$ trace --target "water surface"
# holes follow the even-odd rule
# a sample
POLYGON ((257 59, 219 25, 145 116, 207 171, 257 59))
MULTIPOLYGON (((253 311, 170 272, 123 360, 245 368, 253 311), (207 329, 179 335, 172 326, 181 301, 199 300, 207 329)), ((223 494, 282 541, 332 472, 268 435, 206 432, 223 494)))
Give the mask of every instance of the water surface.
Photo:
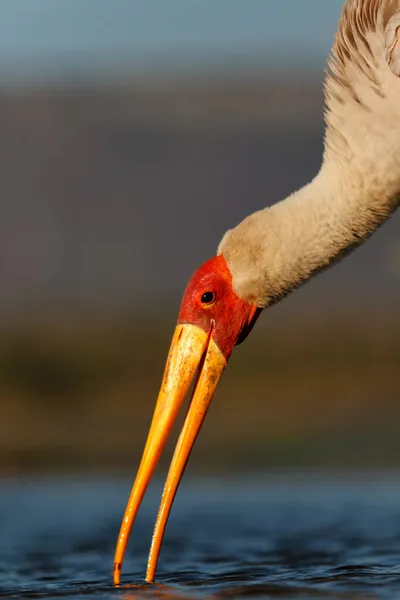
POLYGON ((113 587, 111 577, 114 547, 121 517, 130 488, 131 480, 93 479, 57 479, 1 480, 0 488, 0 598, 58 598, 75 599, 90 597, 100 600, 108 598, 145 599, 157 597, 174 598, 232 598, 329 599, 400 598, 400 475, 328 478, 321 475, 290 474, 281 477, 273 476, 186 480, 181 487, 166 534, 155 585, 143 584, 148 551, 160 492, 160 485, 151 486, 133 532, 123 572, 122 585, 118 588, 113 587))

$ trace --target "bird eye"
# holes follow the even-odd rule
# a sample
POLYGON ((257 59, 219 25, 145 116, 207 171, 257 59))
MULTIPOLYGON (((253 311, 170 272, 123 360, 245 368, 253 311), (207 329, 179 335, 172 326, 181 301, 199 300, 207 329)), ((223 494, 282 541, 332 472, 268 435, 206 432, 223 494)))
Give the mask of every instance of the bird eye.
POLYGON ((201 297, 201 303, 207 305, 214 303, 215 299, 215 293, 210 291, 203 293, 203 295, 201 297))

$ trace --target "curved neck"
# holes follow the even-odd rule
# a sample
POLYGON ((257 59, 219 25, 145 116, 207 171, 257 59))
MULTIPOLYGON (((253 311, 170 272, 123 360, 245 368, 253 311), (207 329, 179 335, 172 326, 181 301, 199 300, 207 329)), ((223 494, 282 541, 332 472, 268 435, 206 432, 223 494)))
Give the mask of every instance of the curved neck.
POLYGON ((312 182, 285 200, 250 216, 224 236, 218 251, 224 255, 233 277, 233 287, 238 296, 261 307, 265 307, 272 304, 303 283, 316 273, 332 264, 364 241, 398 207, 400 186, 398 180, 392 182, 380 179, 375 168, 364 164, 360 170, 355 163, 344 166, 326 158, 321 171, 312 182))
POLYGON ((238 296, 261 307, 268 306, 309 279, 312 275, 336 261, 365 240, 399 206, 400 188, 400 114, 399 107, 400 85, 400 42, 398 33, 400 26, 400 0, 364 1, 346 0, 331 57, 325 88, 326 107, 325 112, 326 129, 324 162, 320 172, 313 182, 280 203, 252 215, 226 234, 218 249, 224 256, 233 276, 233 287, 238 296))

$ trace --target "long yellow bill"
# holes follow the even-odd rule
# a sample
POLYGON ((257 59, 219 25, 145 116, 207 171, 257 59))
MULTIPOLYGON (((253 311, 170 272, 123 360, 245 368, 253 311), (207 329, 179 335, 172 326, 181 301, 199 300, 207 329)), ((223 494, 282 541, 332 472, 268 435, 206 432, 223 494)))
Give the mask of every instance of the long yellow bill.
POLYGON ((137 475, 127 505, 121 526, 115 554, 114 569, 114 583, 119 585, 122 565, 129 535, 144 495, 165 445, 177 415, 197 371, 197 377, 188 412, 176 446, 164 489, 152 540, 146 576, 146 581, 153 582, 162 541, 170 510, 193 445, 199 432, 220 377, 226 365, 226 360, 211 336, 196 325, 179 324, 176 328, 171 345, 161 387, 147 440, 137 475))

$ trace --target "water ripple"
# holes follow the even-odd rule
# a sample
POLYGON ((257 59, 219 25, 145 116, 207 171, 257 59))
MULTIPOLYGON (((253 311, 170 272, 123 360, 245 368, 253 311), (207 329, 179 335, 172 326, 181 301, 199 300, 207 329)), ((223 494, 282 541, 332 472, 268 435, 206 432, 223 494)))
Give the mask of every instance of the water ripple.
POLYGON ((84 481, 40 480, 0 482, 0 598, 65 598, 76 600, 88 597, 99 599, 148 600, 155 598, 228 598, 333 599, 400 598, 400 477, 393 475, 386 479, 343 480, 293 475, 282 478, 271 477, 239 480, 185 482, 182 487, 168 528, 157 575, 158 583, 153 585, 143 584, 147 555, 160 491, 158 483, 151 488, 134 530, 123 574, 122 586, 114 587, 111 581, 111 568, 116 534, 130 485, 130 481, 84 481))

